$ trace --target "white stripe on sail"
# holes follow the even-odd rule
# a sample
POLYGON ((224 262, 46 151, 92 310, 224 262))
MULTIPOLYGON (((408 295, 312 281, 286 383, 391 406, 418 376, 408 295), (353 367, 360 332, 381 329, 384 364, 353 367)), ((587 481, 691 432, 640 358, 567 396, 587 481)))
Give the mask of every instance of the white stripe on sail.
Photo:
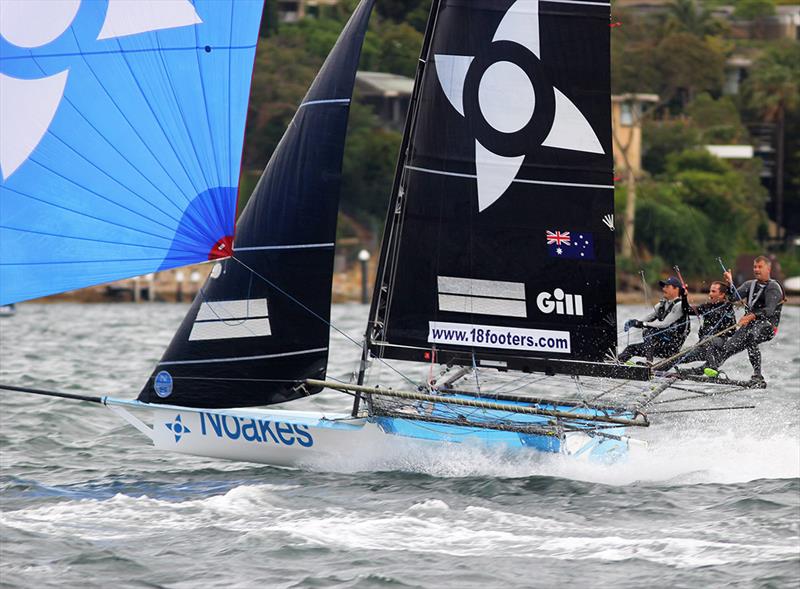
POLYGON ((271 335, 271 331, 269 321, 265 316, 261 318, 253 319, 222 321, 213 321, 195 322, 189 337, 189 341, 212 340, 241 338, 252 337, 262 337, 271 335))
POLYGON ((262 246, 242 247, 238 247, 234 249, 235 252, 250 251, 278 250, 289 249, 323 248, 335 247, 335 242, 329 242, 327 243, 303 244, 282 245, 262 246))
MULTIPOLYGON (((614 185, 591 184, 583 183, 572 183, 549 181, 532 180, 516 178, 512 182, 553 186, 576 187, 596 188, 609 189, 614 190, 614 185)), ((405 169, 426 173, 456 177, 471 178, 477 179, 477 174, 458 173, 406 165, 405 169)))
POLYGON ((559 3, 583 4, 588 5, 604 6, 608 7, 611 4, 607 2, 597 2, 582 0, 544 0, 548 2, 559 3))
POLYGON ((298 108, 314 105, 325 104, 349 104, 352 99, 346 98, 342 98, 338 99, 324 99, 305 102, 300 104, 298 108))
POLYGON ((249 361, 291 356, 323 352, 327 351, 328 348, 317 348, 311 349, 281 353, 263 355, 222 358, 214 358, 194 360, 172 361, 160 362, 158 366, 175 365, 182 365, 197 364, 227 362, 249 361))
POLYGON ((525 300, 525 287, 524 283, 511 282, 507 281, 497 281, 469 278, 464 278, 444 276, 438 276, 437 279, 439 293, 457 294, 477 296, 500 297, 514 299, 525 300))
POLYGON ((260 299, 250 299, 240 300, 203 302, 194 321, 209 321, 220 320, 243 319, 268 316, 267 305, 267 301, 264 297, 260 299))
POLYGON ((526 305, 524 301, 476 297, 472 297, 461 295, 457 295, 439 294, 439 309, 443 311, 449 311, 465 313, 508 316, 517 317, 526 317, 526 305))
POLYGON ((526 308, 525 287, 524 283, 443 276, 437 276, 439 309, 445 311, 517 317, 527 317, 526 308))

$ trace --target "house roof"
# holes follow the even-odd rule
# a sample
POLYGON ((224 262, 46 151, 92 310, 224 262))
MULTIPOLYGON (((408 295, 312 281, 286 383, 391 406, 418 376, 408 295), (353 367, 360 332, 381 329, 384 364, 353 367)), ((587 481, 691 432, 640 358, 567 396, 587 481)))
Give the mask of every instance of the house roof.
POLYGON ((358 71, 356 75, 356 87, 362 96, 381 96, 386 97, 411 96, 413 89, 414 79, 403 76, 382 72, 358 71))

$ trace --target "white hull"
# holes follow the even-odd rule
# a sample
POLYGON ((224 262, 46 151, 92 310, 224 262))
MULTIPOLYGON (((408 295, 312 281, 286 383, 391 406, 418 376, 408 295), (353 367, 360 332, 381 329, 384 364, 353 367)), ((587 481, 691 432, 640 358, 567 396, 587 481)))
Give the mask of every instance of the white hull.
POLYGON ((573 456, 585 460, 610 462, 625 456, 632 440, 625 437, 615 439, 578 432, 568 432, 563 438, 523 435, 516 433, 479 428, 437 424, 392 418, 353 418, 348 415, 255 408, 212 410, 146 404, 107 398, 107 406, 150 438, 156 448, 186 454, 288 467, 314 468, 341 461, 344 457, 368 454, 378 457, 384 452, 396 450, 400 441, 428 447, 440 447, 450 444, 474 444, 509 453, 554 452, 573 456), (152 414, 152 428, 146 425, 128 409, 145 409, 152 414))

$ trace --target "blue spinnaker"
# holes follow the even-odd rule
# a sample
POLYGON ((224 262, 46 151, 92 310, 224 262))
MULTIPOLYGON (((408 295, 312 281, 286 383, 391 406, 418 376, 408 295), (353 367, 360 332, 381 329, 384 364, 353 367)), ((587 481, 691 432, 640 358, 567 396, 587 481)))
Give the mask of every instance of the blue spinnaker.
POLYGON ((112 0, 104 1, 57 0, 41 3, 3 0, 0 31, 0 305, 229 255, 234 227, 245 120, 263 0, 112 0))

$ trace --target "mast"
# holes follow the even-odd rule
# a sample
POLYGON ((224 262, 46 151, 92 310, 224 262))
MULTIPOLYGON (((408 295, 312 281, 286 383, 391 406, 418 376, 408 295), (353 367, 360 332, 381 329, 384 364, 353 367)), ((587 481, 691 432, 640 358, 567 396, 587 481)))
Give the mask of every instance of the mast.
MULTIPOLYGON (((370 310, 357 380, 357 385, 363 385, 369 358, 369 351, 378 308, 385 306, 384 295, 387 291, 379 287, 386 281, 383 276, 389 265, 386 260, 390 257, 390 251, 395 240, 393 230, 401 215, 398 206, 402 206, 402 198, 398 196, 404 171, 404 164, 407 158, 421 89, 421 83, 428 57, 440 0, 433 0, 431 7, 415 76, 415 80, 404 127, 404 131, 396 167, 390 202, 385 221, 374 291, 371 301, 370 310)), ((360 393, 356 392, 352 415, 357 415, 360 403, 360 393)))

